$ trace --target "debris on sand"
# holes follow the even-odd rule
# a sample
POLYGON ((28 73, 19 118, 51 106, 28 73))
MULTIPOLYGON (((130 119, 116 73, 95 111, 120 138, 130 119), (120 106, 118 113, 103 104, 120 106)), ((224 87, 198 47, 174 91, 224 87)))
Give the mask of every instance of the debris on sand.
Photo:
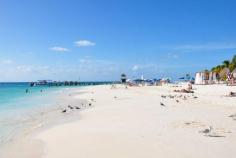
POLYGON ((204 133, 205 135, 203 136, 210 137, 227 137, 223 134, 230 133, 231 133, 231 131, 227 131, 223 128, 214 128, 214 130, 212 126, 209 126, 209 128, 207 128, 201 131, 198 132, 200 133, 204 133))
POLYGON ((224 137, 226 136, 214 134, 210 134, 206 136, 211 137, 224 137))
POLYGON ((233 114, 228 117, 233 117, 231 118, 236 117, 236 114, 233 114))
POLYGON ((67 110, 65 108, 62 112, 62 113, 66 113, 67 110))
POLYGON ((230 117, 234 120, 236 121, 236 114, 233 114, 228 117, 230 117))
POLYGON ((68 108, 73 109, 75 108, 73 107, 69 105, 68 104, 68 108))
POLYGON ((232 91, 226 96, 231 97, 236 97, 236 92, 232 92, 232 91))
POLYGON ((161 101, 160 104, 161 106, 165 106, 165 103, 164 105, 161 101))
POLYGON ((167 96, 172 99, 175 97, 172 95, 167 96))
POLYGON ((161 95, 162 98, 166 98, 166 96, 165 95, 161 95))
POLYGON ((206 134, 211 132, 213 128, 210 126, 208 127, 210 128, 207 128, 201 131, 198 132, 200 133, 205 133, 206 134))

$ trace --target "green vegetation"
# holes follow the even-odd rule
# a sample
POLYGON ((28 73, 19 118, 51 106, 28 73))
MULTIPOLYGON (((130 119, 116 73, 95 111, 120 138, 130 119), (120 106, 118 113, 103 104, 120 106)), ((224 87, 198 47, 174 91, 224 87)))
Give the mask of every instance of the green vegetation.
POLYGON ((232 72, 236 67, 236 55, 234 55, 231 61, 229 60, 224 60, 221 65, 218 65, 212 68, 211 71, 218 73, 221 73, 223 69, 227 68, 232 72))

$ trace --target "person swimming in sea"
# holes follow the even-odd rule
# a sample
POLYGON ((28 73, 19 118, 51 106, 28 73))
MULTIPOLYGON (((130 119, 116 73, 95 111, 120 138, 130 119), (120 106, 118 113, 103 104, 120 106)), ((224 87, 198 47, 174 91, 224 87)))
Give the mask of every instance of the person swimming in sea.
POLYGON ((26 88, 25 93, 28 93, 30 91, 27 89, 26 88))

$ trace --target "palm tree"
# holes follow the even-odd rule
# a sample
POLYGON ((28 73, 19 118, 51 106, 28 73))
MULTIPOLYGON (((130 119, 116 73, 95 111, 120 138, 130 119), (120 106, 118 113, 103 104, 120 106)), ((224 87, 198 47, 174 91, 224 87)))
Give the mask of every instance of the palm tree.
POLYGON ((213 72, 217 71, 216 70, 216 67, 214 67, 210 70, 213 72))
POLYGON ((232 72, 236 67, 236 65, 234 63, 230 63, 229 66, 230 72, 232 72))
POLYGON ((221 70, 225 68, 226 66, 224 65, 220 65, 220 68, 221 70))
POLYGON ((236 66, 236 55, 234 55, 231 62, 232 63, 236 66))
POLYGON ((226 68, 229 68, 230 62, 229 60, 225 60, 224 59, 223 64, 226 68))
POLYGON ((236 67, 236 55, 234 55, 229 66, 231 73, 236 67))
POLYGON ((222 63, 222 65, 218 65, 218 66, 212 68, 211 71, 218 73, 220 73, 224 68, 228 68, 230 71, 231 73, 236 67, 236 55, 234 55, 231 61, 229 60, 224 60, 222 63))
POLYGON ((217 67, 216 65, 215 72, 220 73, 220 72, 222 69, 221 65, 218 65, 217 67))

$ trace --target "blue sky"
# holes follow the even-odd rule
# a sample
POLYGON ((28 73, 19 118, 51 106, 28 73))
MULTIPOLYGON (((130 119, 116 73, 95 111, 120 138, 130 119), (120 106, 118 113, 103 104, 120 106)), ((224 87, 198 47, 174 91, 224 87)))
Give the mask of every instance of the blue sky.
POLYGON ((41 79, 66 80, 118 80, 122 72, 126 73, 130 78, 142 76, 153 78, 168 77, 177 78, 187 73, 194 73, 201 70, 208 69, 215 65, 220 64, 223 60, 231 58, 236 52, 236 8, 236 1, 231 0, 133 0, 27 0, 0 0, 0 81, 29 81, 41 79))

